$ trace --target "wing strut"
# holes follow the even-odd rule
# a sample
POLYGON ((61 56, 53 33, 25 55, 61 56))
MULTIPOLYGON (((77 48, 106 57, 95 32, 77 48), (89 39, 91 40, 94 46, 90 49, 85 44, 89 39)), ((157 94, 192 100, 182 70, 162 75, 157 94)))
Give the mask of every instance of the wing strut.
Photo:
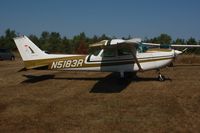
POLYGON ((142 73, 143 70, 136 56, 136 54, 132 53, 134 59, 139 69, 139 71, 141 71, 142 73))

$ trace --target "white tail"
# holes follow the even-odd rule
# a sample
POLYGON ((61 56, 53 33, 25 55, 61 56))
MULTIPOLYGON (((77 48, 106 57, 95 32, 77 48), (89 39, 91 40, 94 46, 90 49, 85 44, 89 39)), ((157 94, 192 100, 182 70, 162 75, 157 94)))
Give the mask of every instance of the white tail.
POLYGON ((22 37, 18 37, 14 38, 14 40, 18 49, 23 60, 24 61, 33 60, 42 59, 48 56, 47 55, 44 51, 43 51, 38 48, 29 38, 25 36, 20 36, 22 37))

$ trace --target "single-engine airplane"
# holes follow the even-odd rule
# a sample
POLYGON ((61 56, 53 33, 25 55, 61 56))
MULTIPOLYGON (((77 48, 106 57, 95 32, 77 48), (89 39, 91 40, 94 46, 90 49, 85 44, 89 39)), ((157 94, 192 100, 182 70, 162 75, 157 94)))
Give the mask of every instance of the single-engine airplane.
POLYGON ((148 47, 158 47, 162 44, 146 43, 142 42, 142 40, 138 38, 127 40, 120 39, 104 40, 100 42, 90 45, 91 48, 97 49, 93 54, 87 55, 80 55, 58 54, 48 54, 43 51, 36 46, 28 37, 24 36, 14 38, 14 40, 24 63, 25 69, 35 69, 42 70, 46 69, 51 70, 63 70, 90 71, 113 72, 119 72, 121 77, 125 77, 124 73, 129 72, 141 72, 151 70, 158 70, 158 79, 163 82, 164 77, 159 71, 160 69, 170 64, 176 56, 182 53, 182 51, 176 50, 172 48, 177 47, 183 47, 188 48, 195 47, 199 49, 200 45, 182 45, 168 44, 169 49, 153 48, 148 47))

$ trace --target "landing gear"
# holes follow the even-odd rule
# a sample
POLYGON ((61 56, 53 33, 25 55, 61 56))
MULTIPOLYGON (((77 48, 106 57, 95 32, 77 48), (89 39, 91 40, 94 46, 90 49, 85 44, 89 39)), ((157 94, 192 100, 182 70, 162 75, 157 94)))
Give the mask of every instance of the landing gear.
POLYGON ((125 77, 124 72, 120 72, 120 77, 123 78, 125 77))
POLYGON ((163 76, 160 72, 160 70, 157 70, 158 74, 158 75, 157 79, 162 82, 163 81, 165 81, 165 76, 163 76))

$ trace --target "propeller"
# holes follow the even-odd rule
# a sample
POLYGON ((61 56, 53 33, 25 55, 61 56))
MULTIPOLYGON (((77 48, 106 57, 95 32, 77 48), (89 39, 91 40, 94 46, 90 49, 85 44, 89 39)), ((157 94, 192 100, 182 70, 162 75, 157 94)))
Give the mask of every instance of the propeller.
POLYGON ((182 51, 177 50, 173 49, 174 55, 174 60, 176 60, 177 56, 183 53, 182 51))

